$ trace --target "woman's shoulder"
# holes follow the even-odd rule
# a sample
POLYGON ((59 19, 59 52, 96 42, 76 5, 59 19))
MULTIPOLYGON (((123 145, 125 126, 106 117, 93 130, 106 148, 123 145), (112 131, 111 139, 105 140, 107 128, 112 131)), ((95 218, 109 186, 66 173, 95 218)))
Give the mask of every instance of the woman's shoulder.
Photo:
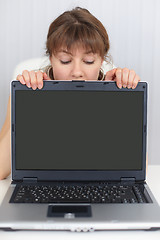
POLYGON ((106 73, 107 72, 117 67, 112 63, 104 61, 102 65, 102 68, 104 72, 105 75, 106 73))
POLYGON ((36 71, 40 70, 45 71, 50 64, 49 58, 47 56, 43 56, 45 57, 32 58, 25 60, 21 62, 15 67, 12 77, 12 79, 16 79, 17 75, 22 74, 23 70, 27 70, 29 71, 33 70, 36 71))

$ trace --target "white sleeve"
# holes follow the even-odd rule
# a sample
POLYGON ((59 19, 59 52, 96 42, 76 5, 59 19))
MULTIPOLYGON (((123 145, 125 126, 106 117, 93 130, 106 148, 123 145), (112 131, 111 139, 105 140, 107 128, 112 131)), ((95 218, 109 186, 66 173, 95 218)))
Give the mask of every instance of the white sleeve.
POLYGON ((39 58, 32 58, 21 62, 16 66, 12 75, 12 79, 16 79, 17 75, 22 74, 22 71, 25 70, 31 71, 32 70, 36 71, 40 69, 45 67, 50 64, 49 58, 47 57, 41 57, 39 58))
POLYGON ((115 65, 111 63, 107 63, 105 60, 102 65, 102 69, 104 70, 104 74, 107 74, 105 73, 115 68, 117 67, 115 65))

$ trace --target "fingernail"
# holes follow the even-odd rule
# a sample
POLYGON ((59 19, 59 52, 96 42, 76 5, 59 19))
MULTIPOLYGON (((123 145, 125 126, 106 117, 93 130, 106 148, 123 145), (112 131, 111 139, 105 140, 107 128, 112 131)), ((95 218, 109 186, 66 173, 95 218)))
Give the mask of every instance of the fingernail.
POLYGON ((22 84, 26 84, 26 83, 23 79, 22 82, 21 80, 22 84))
POLYGON ((37 87, 38 86, 34 85, 31 87, 35 90, 37 87))
POLYGON ((131 88, 131 85, 128 85, 128 88, 131 88))
POLYGON ((126 88, 126 85, 124 83, 123 87, 126 88))
POLYGON ((38 88, 41 89, 43 87, 42 84, 38 84, 38 88))
POLYGON ((31 88, 31 84, 29 83, 27 83, 27 87, 31 88))
POLYGON ((122 84, 118 84, 118 87, 121 88, 122 88, 122 84))

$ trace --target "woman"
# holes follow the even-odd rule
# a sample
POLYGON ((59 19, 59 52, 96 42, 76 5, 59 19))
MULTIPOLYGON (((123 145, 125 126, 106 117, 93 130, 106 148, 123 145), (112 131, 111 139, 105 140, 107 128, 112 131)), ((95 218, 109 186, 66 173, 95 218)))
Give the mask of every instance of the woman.
MULTIPOLYGON (((43 86, 43 80, 87 80, 85 81, 94 80, 108 81, 111 80, 116 81, 117 86, 120 88, 135 88, 140 80, 138 75, 133 70, 117 68, 108 71, 105 76, 102 67, 102 62, 107 61, 109 48, 109 41, 107 32, 101 22, 97 19, 87 10, 78 7, 70 11, 65 12, 52 22, 49 28, 46 45, 46 52, 49 56, 51 65, 37 72, 24 70, 22 74, 17 76, 17 80, 31 88, 32 87, 35 91, 38 87, 40 90, 43 86)), ((11 168, 11 158, 10 137, 11 133, 10 122, 10 98, 9 100, 6 119, 1 131, 0 136, 0 180, 6 177, 10 174, 11 168)))

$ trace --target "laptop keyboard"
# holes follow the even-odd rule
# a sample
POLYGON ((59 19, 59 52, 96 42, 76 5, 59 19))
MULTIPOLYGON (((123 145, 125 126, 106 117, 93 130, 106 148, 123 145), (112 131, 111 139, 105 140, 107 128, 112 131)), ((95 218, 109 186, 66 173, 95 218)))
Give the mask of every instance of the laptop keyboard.
POLYGON ((13 195, 10 202, 15 203, 145 203, 147 202, 143 194, 142 188, 138 185, 131 186, 121 185, 102 185, 104 184, 96 186, 85 185, 79 186, 81 185, 60 185, 62 186, 44 185, 37 186, 31 185, 27 186, 25 185, 17 186, 13 195))

